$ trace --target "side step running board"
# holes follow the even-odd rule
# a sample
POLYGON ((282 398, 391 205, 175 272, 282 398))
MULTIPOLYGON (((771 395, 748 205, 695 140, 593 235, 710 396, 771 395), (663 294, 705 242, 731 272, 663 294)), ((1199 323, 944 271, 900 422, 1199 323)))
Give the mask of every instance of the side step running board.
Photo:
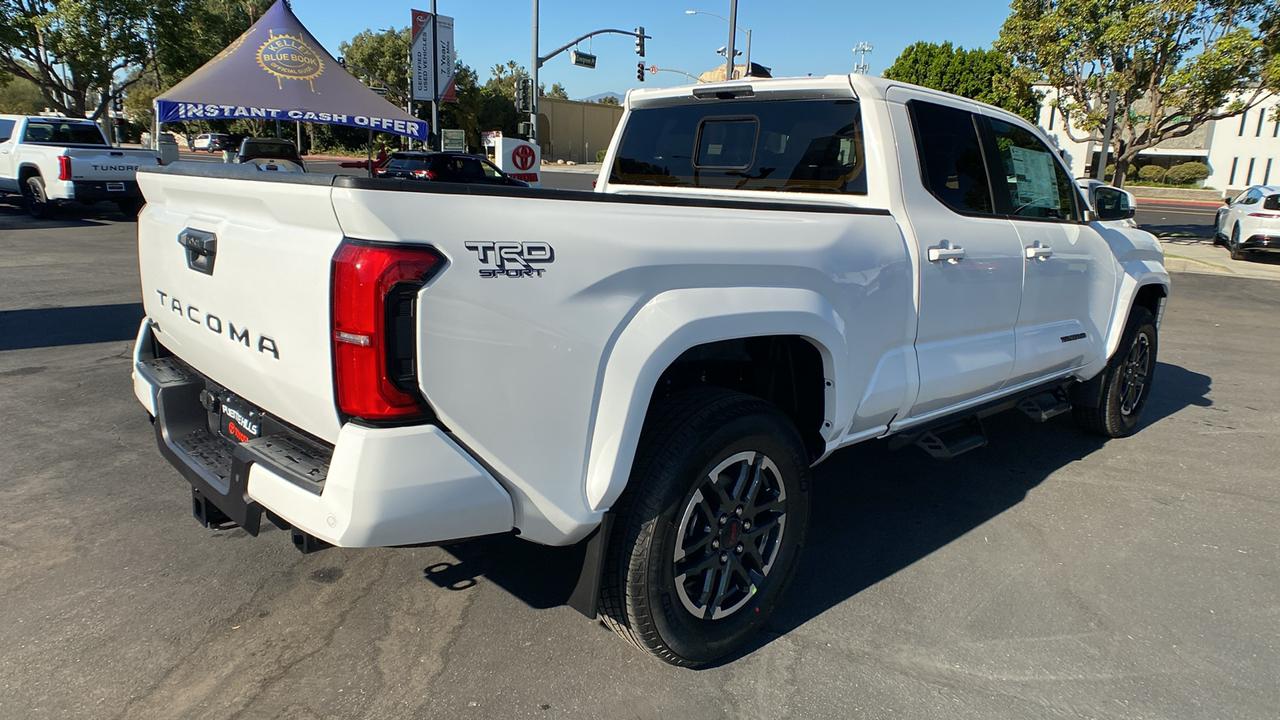
POLYGON ((1026 398, 1019 402, 1018 409, 1037 422, 1042 423, 1054 417, 1070 411, 1072 406, 1065 396, 1065 392, 1060 391, 1056 392, 1046 392, 1026 398))
POLYGON ((926 431, 915 439, 914 443, 934 457, 940 459, 951 459, 963 453, 983 447, 987 444, 987 438, 980 420, 976 416, 926 431))

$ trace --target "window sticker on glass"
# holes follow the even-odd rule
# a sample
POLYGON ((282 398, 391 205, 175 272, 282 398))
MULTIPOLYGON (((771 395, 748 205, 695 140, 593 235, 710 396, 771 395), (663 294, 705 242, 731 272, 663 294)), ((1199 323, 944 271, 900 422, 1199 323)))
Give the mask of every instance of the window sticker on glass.
POLYGON ((1013 175, 1010 179, 1010 184, 1016 186, 1016 201, 1019 206, 1034 206, 1057 207, 1057 188, 1052 157, 1047 153, 1020 147, 1013 146, 1009 148, 1013 175))

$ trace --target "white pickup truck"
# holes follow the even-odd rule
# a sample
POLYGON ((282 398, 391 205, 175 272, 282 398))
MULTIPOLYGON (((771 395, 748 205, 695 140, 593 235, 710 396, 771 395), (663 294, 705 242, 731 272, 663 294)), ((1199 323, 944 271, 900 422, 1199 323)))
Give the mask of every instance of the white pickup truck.
POLYGON ((408 545, 511 532, 538 544, 586 544, 581 580, 570 604, 666 662, 694 667, 733 652, 772 610, 791 574, 806 533, 810 468, 841 447, 891 436, 945 458, 984 444, 980 417, 1017 406, 1039 420, 1070 411, 1084 427, 1113 438, 1134 432, 1150 392, 1159 324, 1170 282, 1154 237, 1092 210, 1040 131, 1000 109, 909 85, 857 75, 722 83, 630 93, 595 193, 260 172, 232 166, 175 165, 138 174, 148 204, 138 224, 144 319, 137 341, 133 377, 136 395, 153 417, 160 448, 191 484, 194 514, 204 525, 258 531, 262 515, 289 532, 300 549, 408 545))
POLYGON ((36 218, 47 217, 55 212, 59 203, 72 200, 88 204, 104 200, 115 202, 126 217, 135 219, 144 202, 135 178, 138 167, 159 165, 159 156, 155 151, 112 147, 98 125, 90 120, 42 116, 0 115, 0 193, 22 194, 31 215, 36 218))

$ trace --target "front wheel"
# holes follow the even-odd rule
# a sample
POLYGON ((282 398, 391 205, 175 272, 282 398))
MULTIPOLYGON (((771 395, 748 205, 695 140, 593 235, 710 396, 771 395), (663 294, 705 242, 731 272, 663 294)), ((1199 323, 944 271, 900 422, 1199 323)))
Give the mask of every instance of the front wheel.
POLYGON ((1157 358, 1158 340, 1154 317, 1147 308, 1135 307, 1129 319, 1119 347, 1104 371, 1101 400, 1097 407, 1090 407, 1073 397, 1073 417, 1081 428, 1111 438, 1128 436, 1136 430, 1140 417, 1149 397, 1157 358))
POLYGON ((768 617, 792 575, 808 522, 808 462, 802 441, 790 420, 771 404, 758 398, 721 389, 708 388, 684 392, 660 403, 646 420, 628 488, 616 507, 618 521, 608 550, 600 597, 601 616, 605 623, 633 644, 670 664, 694 668, 735 652, 768 617))

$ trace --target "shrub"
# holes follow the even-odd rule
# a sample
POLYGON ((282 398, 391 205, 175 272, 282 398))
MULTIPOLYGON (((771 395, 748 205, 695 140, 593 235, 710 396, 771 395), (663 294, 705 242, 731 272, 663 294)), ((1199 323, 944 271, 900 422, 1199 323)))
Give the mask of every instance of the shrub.
POLYGON ((598 150, 596 154, 596 163, 602 163, 608 150, 598 150))
POLYGON ((1166 176, 1167 182, 1172 184, 1185 185, 1195 184, 1208 178, 1211 169, 1204 163, 1195 161, 1180 164, 1170 168, 1166 176))
POLYGON ((1164 168, 1157 165, 1147 165, 1140 168, 1138 171, 1139 178, 1143 181, 1157 183, 1163 182, 1167 171, 1164 168))

